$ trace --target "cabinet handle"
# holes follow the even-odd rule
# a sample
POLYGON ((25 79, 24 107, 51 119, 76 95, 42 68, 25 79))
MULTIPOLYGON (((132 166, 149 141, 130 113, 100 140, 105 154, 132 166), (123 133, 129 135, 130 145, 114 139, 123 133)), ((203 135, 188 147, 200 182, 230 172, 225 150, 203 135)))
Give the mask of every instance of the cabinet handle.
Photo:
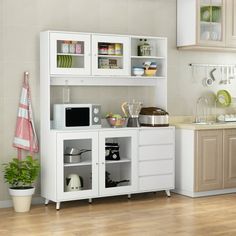
POLYGON ((100 164, 98 163, 97 161, 96 165, 100 164))
POLYGON ((106 162, 102 162, 102 165, 106 164, 104 163, 106 162))

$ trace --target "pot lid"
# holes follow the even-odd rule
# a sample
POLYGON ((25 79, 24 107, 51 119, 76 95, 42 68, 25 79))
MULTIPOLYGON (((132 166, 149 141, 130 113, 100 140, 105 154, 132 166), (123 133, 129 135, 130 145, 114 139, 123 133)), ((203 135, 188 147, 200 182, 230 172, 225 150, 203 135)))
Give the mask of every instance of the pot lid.
POLYGON ((141 107, 140 115, 153 115, 157 116, 164 115, 168 115, 168 113, 164 110, 160 108, 154 107, 143 107, 142 109, 141 107))

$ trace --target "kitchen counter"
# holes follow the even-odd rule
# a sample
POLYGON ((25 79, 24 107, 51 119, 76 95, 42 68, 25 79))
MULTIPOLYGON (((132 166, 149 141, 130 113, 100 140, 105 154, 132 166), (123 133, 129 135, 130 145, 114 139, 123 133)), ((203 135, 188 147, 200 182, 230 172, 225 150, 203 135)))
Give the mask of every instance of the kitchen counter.
POLYGON ((220 129, 229 129, 236 128, 236 122, 228 122, 220 123, 222 122, 216 123, 218 122, 214 122, 212 123, 210 122, 205 124, 187 123, 176 123, 170 124, 180 129, 198 130, 203 130, 220 129))

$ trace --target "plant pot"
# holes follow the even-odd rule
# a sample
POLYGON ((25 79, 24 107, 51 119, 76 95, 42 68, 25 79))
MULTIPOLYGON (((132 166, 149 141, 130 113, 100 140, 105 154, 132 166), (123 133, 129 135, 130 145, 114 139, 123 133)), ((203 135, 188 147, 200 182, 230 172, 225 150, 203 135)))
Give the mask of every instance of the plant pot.
POLYGON ((15 212, 28 212, 30 209, 31 204, 32 196, 33 195, 35 191, 35 187, 31 187, 33 188, 23 189, 9 188, 9 194, 12 196, 13 204, 15 212))

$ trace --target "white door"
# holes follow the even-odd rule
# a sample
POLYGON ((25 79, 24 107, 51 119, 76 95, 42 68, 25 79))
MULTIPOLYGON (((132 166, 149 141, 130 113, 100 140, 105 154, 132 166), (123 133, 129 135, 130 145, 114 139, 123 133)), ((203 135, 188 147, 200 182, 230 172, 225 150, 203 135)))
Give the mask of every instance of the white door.
POLYGON ((99 132, 99 196, 105 196, 112 195, 127 194, 131 193, 137 190, 137 131, 133 130, 128 130, 126 131, 105 131, 99 132))
POLYGON ((130 38, 126 36, 120 36, 100 35, 92 35, 92 75, 130 75, 130 69, 129 71, 130 65, 130 38))
POLYGON ((76 133, 69 132, 65 133, 57 133, 57 163, 55 163, 57 166, 57 199, 60 201, 74 200, 79 199, 95 197, 98 195, 98 132, 80 132, 76 133), (76 162, 72 163, 68 163, 68 161, 71 157, 76 162), (73 147, 73 154, 72 156, 68 155, 73 147), (73 156, 78 153, 80 153, 79 155, 73 156))
POLYGON ((50 33, 50 74, 60 75, 90 75, 91 71, 90 62, 91 64, 90 39, 91 38, 90 34, 85 34, 63 33, 50 33))

